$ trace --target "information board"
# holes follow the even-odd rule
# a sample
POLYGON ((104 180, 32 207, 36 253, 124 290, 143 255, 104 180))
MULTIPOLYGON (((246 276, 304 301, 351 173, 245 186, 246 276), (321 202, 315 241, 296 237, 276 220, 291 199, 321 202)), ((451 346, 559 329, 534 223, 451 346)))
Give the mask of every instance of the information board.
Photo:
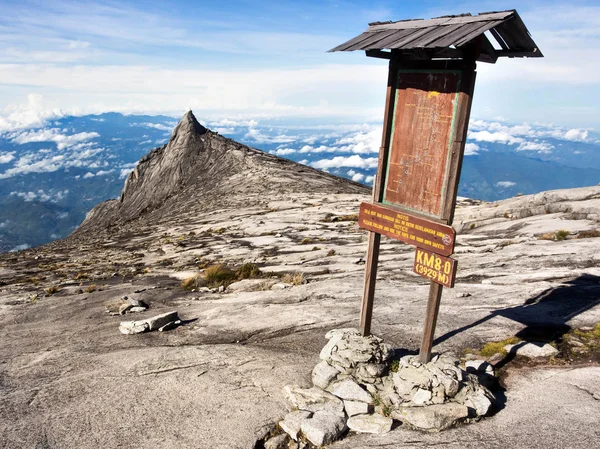
POLYGON ((443 214, 442 208, 453 145, 452 137, 454 132, 461 78, 461 70, 398 70, 392 129, 383 196, 383 203, 402 206, 414 211, 441 218, 443 214))
POLYGON ((452 255, 454 248, 455 232, 452 227, 421 218, 380 204, 366 202, 361 204, 359 216, 359 227, 399 240, 409 244, 429 250, 442 255, 452 255))

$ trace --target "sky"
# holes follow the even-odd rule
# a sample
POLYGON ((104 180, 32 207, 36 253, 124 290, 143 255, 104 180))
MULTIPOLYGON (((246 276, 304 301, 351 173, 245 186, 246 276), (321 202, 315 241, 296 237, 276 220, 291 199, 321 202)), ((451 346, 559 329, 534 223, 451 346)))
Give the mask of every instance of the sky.
POLYGON ((241 1, 115 2, 0 0, 0 133, 40 125, 47 117, 106 112, 161 114, 179 116, 189 109, 206 122, 227 119, 279 119, 288 123, 382 123, 387 61, 365 57, 364 52, 331 53, 327 50, 363 32, 369 22, 502 10, 516 8, 546 58, 500 59, 496 65, 480 63, 472 113, 474 119, 564 126, 600 130, 600 1, 553 2, 549 1, 360 1, 315 0, 302 2, 264 1, 241 1))

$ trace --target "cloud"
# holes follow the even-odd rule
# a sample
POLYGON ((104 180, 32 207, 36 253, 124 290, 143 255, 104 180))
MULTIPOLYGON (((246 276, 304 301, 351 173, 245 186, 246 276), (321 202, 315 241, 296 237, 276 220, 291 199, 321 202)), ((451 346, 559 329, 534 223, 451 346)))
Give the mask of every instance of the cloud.
POLYGON ((491 132, 486 130, 482 131, 468 132, 468 139, 479 141, 497 143, 503 143, 512 145, 518 143, 523 142, 522 138, 512 136, 512 135, 506 132, 501 131, 491 132))
POLYGON ((164 131, 172 131, 174 127, 178 123, 169 124, 169 125, 154 123, 149 122, 146 122, 142 123, 133 123, 128 126, 133 127, 144 127, 151 128, 164 131))
POLYGON ((19 144, 23 144, 35 142, 55 142, 59 150, 71 147, 78 143, 99 137, 100 135, 95 132, 84 132, 72 135, 61 134, 59 129, 53 128, 51 129, 47 129, 25 132, 10 136, 12 141, 19 144))
POLYGON ((517 151, 536 151, 540 153, 550 153, 554 146, 548 143, 544 142, 522 142, 517 149, 517 151))
POLYGON ((265 134, 258 129, 257 128, 249 127, 247 133, 243 136, 247 139, 250 139, 258 143, 290 143, 296 141, 297 137, 293 136, 289 136, 281 134, 277 135, 269 135, 265 134))
POLYGON ((365 179, 365 183, 368 184, 372 184, 374 180, 374 176, 367 176, 365 179))
POLYGON ((61 117, 65 114, 59 109, 55 108, 48 108, 44 106, 41 95, 30 93, 26 96, 27 100, 26 104, 21 104, 6 106, 0 113, 0 135, 5 132, 11 132, 27 128, 44 126, 47 121, 61 117))
POLYGON ((269 153, 274 154, 280 156, 284 156, 296 153, 297 151, 298 150, 287 148, 280 148, 282 149, 278 149, 269 151, 269 153))
POLYGON ((51 202, 55 203, 66 198, 69 193, 69 189, 55 191, 53 188, 47 194, 44 190, 40 189, 36 191, 20 192, 14 191, 10 193, 10 196, 15 196, 24 199, 25 202, 37 201, 42 202, 51 202))
POLYGON ((464 155, 466 156, 477 155, 479 151, 479 147, 477 144, 473 143, 467 143, 465 144, 465 148, 464 155))
POLYGON ((587 130, 577 129, 570 129, 565 133, 564 137, 566 140, 577 141, 584 141, 586 140, 588 136, 588 132, 587 130))
POLYGON ((84 176, 83 174, 83 179, 88 179, 96 176, 95 175, 95 174, 91 172, 87 172, 84 176))
POLYGON ((358 182, 362 181, 365 177, 366 176, 360 173, 357 173, 352 176, 352 181, 358 182))
POLYGON ((358 155, 354 155, 347 157, 341 156, 337 156, 331 159, 325 159, 309 163, 313 167, 319 169, 326 169, 343 167, 364 168, 362 169, 376 168, 378 163, 378 158, 363 158, 358 155))
POLYGON ((29 244, 22 244, 16 246, 8 252, 15 252, 27 249, 31 247, 29 244))
POLYGON ((498 187, 508 188, 513 186, 517 184, 515 182, 507 181, 500 181, 502 182, 497 182, 495 185, 498 187))
POLYGON ((16 157, 14 156, 15 152, 14 151, 12 152, 0 152, 0 164, 5 164, 10 162, 16 157))

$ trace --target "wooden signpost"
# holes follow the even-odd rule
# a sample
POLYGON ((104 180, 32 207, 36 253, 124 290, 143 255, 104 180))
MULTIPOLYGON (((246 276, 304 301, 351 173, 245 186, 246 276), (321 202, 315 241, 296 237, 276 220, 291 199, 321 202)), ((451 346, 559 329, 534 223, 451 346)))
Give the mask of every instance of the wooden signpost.
POLYGON ((371 202, 360 204, 359 226, 369 231, 364 288, 361 311, 361 327, 363 335, 370 334, 381 234, 415 246, 414 272, 430 280, 430 287, 419 359, 424 363, 430 360, 434 335, 443 287, 454 287, 457 263, 451 256, 454 250, 455 236, 452 224, 476 76, 476 61, 495 63, 498 57, 538 57, 542 56, 515 10, 477 15, 446 16, 434 19, 374 23, 362 34, 330 51, 365 50, 368 56, 390 59, 382 140, 371 202), (490 31, 501 50, 495 48, 483 33, 490 31))

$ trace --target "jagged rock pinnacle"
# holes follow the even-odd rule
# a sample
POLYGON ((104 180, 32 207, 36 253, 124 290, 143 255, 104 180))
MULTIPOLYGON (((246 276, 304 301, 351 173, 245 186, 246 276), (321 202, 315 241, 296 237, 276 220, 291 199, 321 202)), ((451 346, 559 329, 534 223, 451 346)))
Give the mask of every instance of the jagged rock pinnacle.
POLYGON ((194 210, 202 210, 209 206, 239 203, 247 206, 249 201, 264 201, 273 195, 288 192, 312 192, 322 190, 328 191, 367 192, 366 187, 269 154, 249 147, 209 131, 197 121, 192 111, 188 111, 177 124, 167 144, 153 150, 141 159, 135 169, 127 178, 119 200, 113 200, 102 203, 91 211, 77 232, 90 227, 98 228, 127 222, 153 212, 161 220, 194 210))

